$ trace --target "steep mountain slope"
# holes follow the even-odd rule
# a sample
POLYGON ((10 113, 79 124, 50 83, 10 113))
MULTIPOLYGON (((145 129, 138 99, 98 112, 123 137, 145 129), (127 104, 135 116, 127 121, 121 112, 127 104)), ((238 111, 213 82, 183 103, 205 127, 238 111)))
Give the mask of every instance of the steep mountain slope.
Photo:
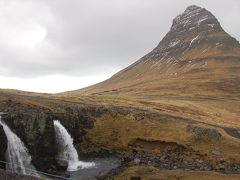
POLYGON ((176 95, 180 95, 216 96, 238 98, 240 97, 240 46, 239 42, 224 31, 215 16, 205 9, 197 6, 190 6, 180 15, 175 18, 170 30, 155 49, 130 66, 116 74, 109 79, 101 83, 80 90, 64 93, 64 95, 97 95, 101 94, 108 95, 131 95, 135 96, 142 95, 176 95))

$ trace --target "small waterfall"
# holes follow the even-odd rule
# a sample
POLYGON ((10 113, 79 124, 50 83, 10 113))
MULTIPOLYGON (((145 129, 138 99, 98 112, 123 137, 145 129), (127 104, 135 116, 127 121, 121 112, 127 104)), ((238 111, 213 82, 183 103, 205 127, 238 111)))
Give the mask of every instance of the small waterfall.
POLYGON ((8 147, 5 155, 6 159, 6 160, 9 164, 6 165, 7 170, 11 170, 11 171, 23 174, 38 176, 34 167, 31 163, 31 157, 29 154, 27 149, 24 145, 24 144, 18 136, 12 132, 8 126, 1 120, 1 113, 0 116, 0 123, 3 127, 5 133, 7 137, 8 143, 8 147))
POLYGON ((69 133, 67 131, 58 120, 54 120, 54 124, 56 139, 57 146, 58 148, 58 154, 57 158, 59 159, 63 159, 67 161, 68 161, 68 171, 75 171, 81 168, 88 168, 94 166, 95 164, 91 162, 87 162, 79 161, 79 158, 76 150, 74 146, 73 145, 73 140, 69 133))

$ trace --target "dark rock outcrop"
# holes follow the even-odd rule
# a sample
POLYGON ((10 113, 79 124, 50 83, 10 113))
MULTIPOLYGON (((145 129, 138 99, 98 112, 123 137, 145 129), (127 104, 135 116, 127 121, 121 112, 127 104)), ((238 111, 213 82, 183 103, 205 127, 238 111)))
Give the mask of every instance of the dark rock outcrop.
POLYGON ((62 171, 66 171, 68 167, 68 162, 64 160, 56 160, 56 166, 57 170, 62 171))
POLYGON ((57 163, 55 158, 57 151, 55 141, 55 134, 53 120, 60 120, 63 125, 74 139, 74 145, 81 143, 86 132, 86 130, 94 127, 95 117, 101 117, 104 113, 117 114, 117 109, 112 111, 102 106, 76 104, 60 101, 61 102, 56 101, 52 102, 48 99, 26 96, 22 97, 11 95, 11 99, 8 98, 0 104, 0 111, 6 112, 4 119, 5 122, 10 128, 24 143, 32 157, 32 164, 39 170, 45 172, 54 172, 66 170, 67 166, 65 163, 57 163), (36 100, 37 105, 31 103, 36 100), (45 107, 46 103, 51 105, 45 107))
POLYGON ((240 130, 238 129, 233 128, 229 128, 225 127, 224 130, 226 133, 235 138, 240 139, 240 130))
POLYGON ((187 128, 187 132, 188 132, 192 133, 195 137, 197 139, 202 139, 206 138, 210 140, 220 140, 220 139, 222 135, 215 129, 213 129, 202 127, 192 125, 188 125, 187 128))
POLYGON ((66 108, 66 112, 59 114, 55 114, 54 120, 60 120, 62 124, 67 130, 73 138, 74 140, 74 144, 76 144, 81 143, 83 139, 82 139, 83 137, 86 133, 85 129, 89 129, 93 127, 94 123, 94 119, 91 117, 91 112, 88 112, 85 107, 79 108, 76 107, 66 108))
MULTIPOLYGON (((5 153, 7 149, 7 147, 8 141, 2 125, 0 125, 0 161, 5 161, 5 153)), ((1 162, 0 163, 0 167, 1 169, 5 169, 5 163, 1 162)))
POLYGON ((11 102, 7 101, 5 105, 3 111, 7 113, 4 118, 5 123, 9 126, 12 131, 23 141, 25 145, 28 149, 30 154, 32 157, 32 162, 37 169, 43 171, 51 168, 51 166, 54 162, 54 158, 56 153, 55 146, 54 130, 53 126, 52 115, 49 111, 43 108, 31 105, 24 104, 20 104, 12 100, 11 102))

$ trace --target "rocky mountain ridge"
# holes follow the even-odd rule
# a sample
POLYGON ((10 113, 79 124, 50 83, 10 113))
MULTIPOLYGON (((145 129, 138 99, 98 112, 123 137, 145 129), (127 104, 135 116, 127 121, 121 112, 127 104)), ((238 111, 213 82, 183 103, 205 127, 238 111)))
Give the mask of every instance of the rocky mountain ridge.
POLYGON ((189 51, 191 49, 197 48, 200 46, 207 45, 209 49, 205 49, 204 54, 211 48, 216 48, 220 50, 231 50, 234 48, 239 48, 239 44, 237 40, 228 35, 222 28, 219 22, 214 15, 205 9, 195 6, 190 6, 181 14, 174 19, 171 29, 155 49, 151 53, 147 55, 147 58, 154 58, 160 60, 164 60, 168 61, 172 56, 172 60, 177 59, 183 62, 185 51, 189 51))

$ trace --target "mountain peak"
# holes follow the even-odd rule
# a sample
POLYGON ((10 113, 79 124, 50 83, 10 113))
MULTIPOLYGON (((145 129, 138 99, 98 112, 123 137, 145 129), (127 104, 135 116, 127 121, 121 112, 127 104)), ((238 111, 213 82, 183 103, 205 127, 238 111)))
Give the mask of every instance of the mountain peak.
POLYGON ((190 31, 200 27, 204 25, 205 29, 208 27, 212 29, 212 28, 216 27, 220 28, 220 24, 213 14, 204 8, 199 7, 194 5, 191 6, 189 6, 183 13, 179 15, 173 20, 173 24, 171 28, 171 30, 181 30, 190 31))
POLYGON ((239 44, 237 40, 233 38, 228 34, 224 31, 216 17, 210 12, 204 8, 203 8, 194 5, 187 7, 185 11, 181 14, 174 18, 173 23, 170 30, 155 49, 143 58, 144 61, 150 58, 156 60, 169 59, 173 60, 177 58, 179 62, 180 59, 184 60, 189 58, 186 54, 192 54, 192 50, 198 49, 198 56, 195 52, 195 56, 203 57, 207 56, 211 56, 211 54, 216 54, 217 51, 233 50, 235 47, 239 48, 239 44), (202 52, 199 51, 202 49, 202 52))

